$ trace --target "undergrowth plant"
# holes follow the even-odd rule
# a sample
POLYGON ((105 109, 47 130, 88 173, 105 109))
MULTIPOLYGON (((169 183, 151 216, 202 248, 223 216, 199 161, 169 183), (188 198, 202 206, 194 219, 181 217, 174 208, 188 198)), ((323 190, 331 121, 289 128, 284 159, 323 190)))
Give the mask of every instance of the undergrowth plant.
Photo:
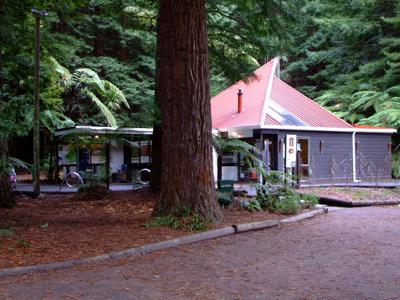
MULTIPOLYGON (((257 187, 257 193, 255 199, 263 210, 285 214, 296 214, 302 208, 308 209, 313 207, 318 203, 319 197, 312 194, 308 194, 302 195, 296 192, 291 186, 293 183, 294 179, 283 172, 273 171, 266 178, 266 183, 257 187)), ((254 211, 254 209, 249 207, 250 205, 246 206, 249 210, 254 211)))
POLYGON ((161 216, 156 217, 150 222, 145 226, 150 227, 168 227, 174 229, 179 229, 193 231, 201 231, 205 230, 209 227, 209 223, 203 220, 200 215, 196 213, 189 209, 183 209, 184 213, 179 217, 173 215, 161 216))

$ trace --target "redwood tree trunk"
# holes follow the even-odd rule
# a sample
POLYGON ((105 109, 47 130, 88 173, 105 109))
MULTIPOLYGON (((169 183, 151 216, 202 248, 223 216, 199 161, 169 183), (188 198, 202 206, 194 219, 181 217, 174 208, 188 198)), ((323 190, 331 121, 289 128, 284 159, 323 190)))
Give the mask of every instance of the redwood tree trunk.
POLYGON ((160 0, 159 25, 156 92, 160 104, 162 120, 162 164, 161 193, 157 210, 158 214, 181 214, 188 209, 211 221, 218 221, 222 215, 217 203, 212 168, 211 106, 210 101, 208 55, 205 0, 160 0))
POLYGON ((0 171, 0 208, 11 208, 15 206, 15 199, 12 188, 10 180, 8 171, 4 167, 8 157, 7 141, 3 138, 0 138, 0 158, 1 162, 0 171))

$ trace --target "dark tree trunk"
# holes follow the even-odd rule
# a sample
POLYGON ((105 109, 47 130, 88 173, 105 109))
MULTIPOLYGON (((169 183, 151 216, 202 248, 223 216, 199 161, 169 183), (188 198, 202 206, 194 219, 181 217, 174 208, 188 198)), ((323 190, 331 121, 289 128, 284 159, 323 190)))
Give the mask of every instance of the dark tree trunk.
POLYGON ((221 212, 217 203, 212 168, 212 146, 208 56, 205 0, 160 0, 159 27, 156 92, 160 103, 162 124, 162 162, 161 193, 157 211, 160 215, 171 214, 181 214, 188 209, 199 214, 202 218, 213 221, 218 221, 221 217, 221 212))
MULTIPOLYGON (((161 192, 161 181, 162 159, 162 129, 160 107, 160 100, 159 89, 156 89, 155 94, 153 124, 152 147, 151 156, 152 154, 152 161, 151 178, 150 187, 153 192, 161 192)), ((160 58, 159 60, 161 48, 160 39, 160 20, 158 15, 157 26, 157 46, 156 55, 157 59, 156 76, 156 81, 158 82, 163 79, 159 77, 160 73, 159 71, 160 67, 160 58)))
POLYGON ((151 180, 150 187, 153 192, 160 192, 161 188, 161 181, 162 153, 162 128, 160 124, 155 122, 153 127, 152 146, 152 161, 151 180))
MULTIPOLYGON (((11 208, 15 206, 15 199, 12 188, 9 176, 9 173, 4 168, 0 169, 0 208, 11 208)), ((0 158, 3 163, 3 168, 4 166, 4 162, 6 162, 8 157, 7 141, 5 139, 1 138, 0 139, 0 158)))

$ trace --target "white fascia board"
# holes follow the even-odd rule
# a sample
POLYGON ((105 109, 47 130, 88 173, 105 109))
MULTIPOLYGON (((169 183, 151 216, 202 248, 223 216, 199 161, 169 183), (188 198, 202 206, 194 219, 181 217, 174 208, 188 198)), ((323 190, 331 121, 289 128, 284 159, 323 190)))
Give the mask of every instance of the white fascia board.
POLYGON ((303 131, 315 131, 336 132, 346 132, 353 133, 351 132, 366 133, 382 133, 391 134, 397 132, 397 130, 396 129, 384 128, 380 129, 380 128, 373 129, 367 128, 342 128, 324 127, 320 127, 298 126, 289 126, 269 125, 264 125, 259 128, 266 129, 286 130, 303 131))
POLYGON ((279 57, 275 57, 273 60, 273 64, 272 69, 270 74, 270 78, 269 78, 267 87, 264 101, 263 106, 260 117, 259 124, 261 127, 264 123, 264 119, 267 112, 268 104, 271 98, 272 90, 273 79, 275 76, 276 72, 276 68, 279 67, 279 62, 280 58, 279 57))
POLYGON ((123 128, 111 127, 89 126, 76 126, 75 128, 71 128, 64 130, 59 130, 55 132, 55 136, 60 136, 69 134, 74 133, 87 133, 100 134, 115 133, 119 134, 136 135, 152 135, 154 129, 150 128, 123 128))
POLYGON ((397 132, 397 130, 392 128, 378 128, 374 129, 364 128, 356 128, 355 132, 360 133, 383 133, 392 134, 397 132))

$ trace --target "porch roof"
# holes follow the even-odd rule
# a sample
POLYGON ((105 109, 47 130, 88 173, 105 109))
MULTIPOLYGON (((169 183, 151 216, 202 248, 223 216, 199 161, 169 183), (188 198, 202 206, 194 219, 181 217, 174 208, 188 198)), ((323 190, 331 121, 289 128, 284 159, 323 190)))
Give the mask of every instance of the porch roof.
POLYGON ((84 135, 88 135, 92 134, 99 135, 111 134, 126 135, 153 135, 153 128, 127 128, 111 127, 89 126, 75 126, 75 127, 57 130, 55 133, 55 136, 62 136, 70 134, 77 133, 84 135))

